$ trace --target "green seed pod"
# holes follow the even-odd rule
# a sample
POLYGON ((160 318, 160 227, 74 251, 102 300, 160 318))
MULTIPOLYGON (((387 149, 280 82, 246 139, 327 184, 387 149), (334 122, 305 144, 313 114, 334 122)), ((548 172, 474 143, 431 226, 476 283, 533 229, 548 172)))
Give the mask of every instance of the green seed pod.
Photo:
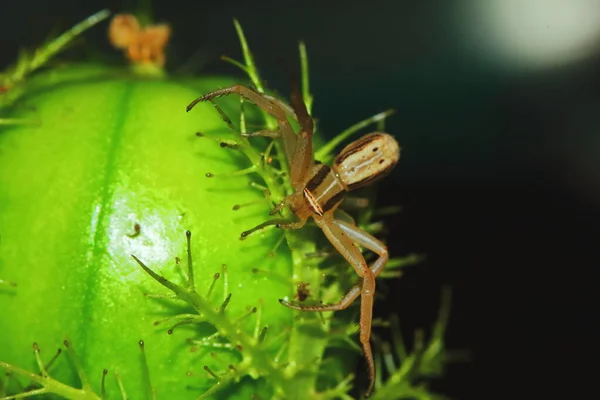
POLYGON ((187 338, 196 336, 199 328, 212 335, 215 322, 205 315, 206 326, 176 329, 171 336, 166 331, 178 320, 168 321, 153 329, 152 322, 173 314, 173 306, 141 295, 161 290, 131 257, 131 253, 172 281, 181 278, 174 257, 179 257, 186 271, 186 230, 190 230, 196 289, 213 308, 218 309, 231 292, 232 296, 223 318, 249 335, 255 324, 279 332, 291 323, 292 313, 276 301, 289 294, 291 285, 252 272, 252 266, 290 277, 291 258, 281 251, 270 254, 278 237, 271 232, 240 242, 240 232, 263 221, 269 210, 267 202, 235 212, 232 206, 265 198, 261 192, 249 186, 251 176, 207 179, 205 173, 230 171, 243 167, 240 156, 225 150, 217 143, 194 136, 197 130, 208 132, 222 127, 223 122, 208 104, 186 115, 184 106, 198 94, 232 81, 212 78, 184 86, 176 82, 144 80, 109 73, 104 69, 70 67, 68 81, 41 83, 39 90, 22 98, 22 104, 34 108, 40 124, 16 126, 5 130, 0 137, 0 226, 2 230, 2 263, 9 279, 20 284, 14 294, 0 298, 3 316, 0 322, 2 359, 19 365, 33 342, 48 350, 59 346, 66 332, 84 361, 84 369, 98 376, 103 367, 120 373, 134 393, 141 391, 138 339, 145 340, 153 385, 164 398, 184 398, 185 386, 170 383, 174 376, 184 379, 186 372, 202 373, 203 364, 217 371, 239 362, 229 351, 211 347, 210 341, 193 354, 183 346, 187 338), (254 307, 261 307, 260 314, 235 322, 254 307), (221 275, 208 297, 216 273, 221 275), (210 352, 216 352, 220 357, 211 358, 210 352))

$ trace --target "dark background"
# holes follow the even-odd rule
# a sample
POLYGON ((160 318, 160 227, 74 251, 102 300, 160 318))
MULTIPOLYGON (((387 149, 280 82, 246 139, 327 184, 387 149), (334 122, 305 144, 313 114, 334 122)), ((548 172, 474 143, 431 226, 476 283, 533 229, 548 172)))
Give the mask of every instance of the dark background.
MULTIPOLYGON (((467 1, 313 1, 293 2, 239 1, 189 2, 155 0, 154 17, 175 26, 168 62, 169 70, 193 73, 239 73, 217 59, 220 54, 241 58, 231 19, 236 16, 243 26, 262 73, 271 87, 285 93, 288 88, 284 65, 296 63, 296 40, 305 40, 309 54, 314 111, 323 132, 334 133, 363 118, 391 107, 398 110, 385 127, 402 143, 402 159, 393 174, 379 189, 380 204, 401 204, 404 211, 388 220, 392 232, 388 242, 394 257, 414 252, 427 254, 427 261, 409 270, 389 291, 386 305, 377 306, 378 316, 398 313, 407 336, 417 327, 428 327, 436 317, 441 284, 453 286, 454 302, 446 344, 449 348, 470 350, 472 362, 450 366, 446 376, 433 387, 457 399, 508 398, 573 398, 591 388, 597 367, 598 311, 592 312, 592 293, 599 287, 591 272, 599 266, 596 249, 599 237, 600 181, 600 45, 579 60, 543 68, 530 68, 483 57, 484 39, 465 36, 469 21, 458 11, 467 1)), ((52 31, 60 32, 105 6, 115 12, 134 10, 136 2, 58 0, 50 4, 40 1, 2 3, 0 29, 0 67, 15 59, 20 46, 36 46, 52 31)), ((110 53, 103 24, 84 35, 95 48, 110 53)))

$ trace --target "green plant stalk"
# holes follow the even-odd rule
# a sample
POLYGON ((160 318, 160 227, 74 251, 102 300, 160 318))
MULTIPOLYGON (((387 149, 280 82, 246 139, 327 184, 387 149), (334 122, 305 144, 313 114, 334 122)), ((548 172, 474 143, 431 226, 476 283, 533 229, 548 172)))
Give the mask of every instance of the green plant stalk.
MULTIPOLYGON (((56 380, 50 377, 45 366, 41 359, 38 345, 34 343, 34 351, 40 374, 35 374, 4 362, 0 362, 0 368, 5 369, 7 373, 15 374, 28 379, 32 382, 38 384, 42 388, 29 390, 18 395, 6 396, 1 400, 9 400, 44 394, 55 394, 67 399, 78 400, 101 400, 104 396, 101 397, 96 394, 88 382, 87 378, 73 350, 69 341, 65 340, 64 344, 74 364, 82 386, 82 389, 77 389, 56 380)), ((0 383, 0 390, 2 388, 1 381, 0 383)))
POLYGON ((232 341, 241 345, 249 352, 251 353, 248 362, 252 365, 252 358, 265 370, 260 374, 269 376, 273 379, 280 382, 284 381, 283 375, 277 368, 273 367, 272 363, 267 354, 263 352, 254 350, 257 343, 253 343, 248 337, 240 332, 238 326, 234 324, 219 311, 215 311, 210 303, 198 294, 191 278, 189 288, 184 288, 169 281, 156 273, 146 266, 138 259, 134 256, 135 259, 147 273, 164 286, 174 292, 178 298, 190 304, 202 318, 212 322, 215 325, 222 336, 228 336, 232 341))
POLYGON ((315 153, 315 158, 321 160, 324 162, 329 162, 333 160, 335 147, 336 148, 351 136, 367 126, 383 121, 394 113, 395 110, 390 109, 358 122, 353 125, 334 137, 334 138, 318 150, 315 153))
MULTIPOLYGON (((297 376, 298 370, 310 367, 312 373, 302 373, 290 381, 291 387, 286 398, 302 400, 313 397, 319 364, 327 343, 327 334, 330 326, 329 319, 325 319, 322 339, 317 338, 307 333, 302 329, 306 322, 304 318, 294 320, 289 342, 288 359, 288 376, 297 376)), ((317 293, 321 291, 321 273, 317 268, 307 269, 305 255, 316 251, 314 239, 315 232, 306 231, 296 232, 288 231, 284 233, 292 253, 293 276, 295 280, 309 283, 311 288, 317 293)), ((252 83, 259 93, 266 93, 261 80, 242 28, 238 21, 234 19, 234 24, 242 49, 244 64, 228 58, 226 59, 247 73, 252 83)), ((299 51, 301 63, 302 89, 307 108, 310 112, 312 105, 312 96, 309 91, 309 76, 306 50, 304 44, 300 42, 299 51)), ((273 177, 263 176, 274 199, 282 199, 286 193, 291 193, 292 189, 288 183, 286 192, 281 191, 275 183, 273 177)), ((277 125, 273 118, 262 112, 268 130, 277 130, 277 125)), ((277 154, 284 154, 280 141, 276 141, 275 145, 277 154)), ((294 218, 290 211, 286 209, 283 216, 289 219, 294 218)), ((289 166, 283 161, 283 171, 289 174, 289 166)), ((256 154, 251 164, 257 165, 256 154)), ((247 139, 243 137, 242 143, 247 146, 247 139)), ((309 318, 314 322, 314 318, 309 318)))
POLYGON ((56 38, 50 41, 31 54, 27 52, 22 52, 19 60, 14 67, 0 74, 0 94, 4 91, 8 91, 15 85, 23 81, 30 74, 46 64, 53 57, 66 48, 74 39, 93 26, 106 19, 111 14, 107 9, 98 12, 87 18, 56 38))

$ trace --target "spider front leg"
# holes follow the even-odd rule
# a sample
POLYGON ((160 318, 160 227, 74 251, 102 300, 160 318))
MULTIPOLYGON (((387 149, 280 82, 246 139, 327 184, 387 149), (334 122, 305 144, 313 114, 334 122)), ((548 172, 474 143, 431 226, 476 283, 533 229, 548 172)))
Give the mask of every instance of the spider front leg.
POLYGON ((280 299, 280 303, 292 309, 303 311, 338 311, 349 307, 360 294, 361 298, 360 339, 368 366, 370 383, 366 393, 366 397, 372 392, 375 380, 375 368, 370 341, 372 318, 372 312, 375 290, 375 278, 381 273, 389 258, 387 247, 373 236, 348 222, 334 219, 330 216, 329 218, 316 219, 316 223, 323 231, 331 243, 352 266, 362 279, 360 283, 352 287, 338 303, 326 305, 310 306, 293 304, 280 299), (363 256, 354 243, 358 244, 378 254, 378 258, 369 268, 363 256))
POLYGON ((190 111, 195 105, 201 102, 211 101, 215 98, 231 94, 237 94, 253 103, 278 121, 279 130, 284 141, 284 149, 287 158, 290 163, 294 156, 296 145, 296 140, 297 136, 293 130, 286 116, 290 111, 288 106, 282 106, 282 102, 274 101, 269 97, 241 85, 237 84, 232 86, 216 90, 199 97, 187 106, 186 111, 190 111))
POLYGON ((301 94, 297 89, 292 92, 292 105, 294 113, 290 111, 289 107, 284 103, 240 85, 237 84, 226 88, 219 89, 201 96, 188 105, 186 109, 188 112, 198 103, 212 100, 219 97, 235 93, 248 100, 276 119, 279 126, 279 130, 284 143, 284 150, 291 169, 290 175, 292 187, 300 187, 310 172, 313 162, 312 141, 313 127, 313 122, 308 113, 301 94), (299 135, 294 132, 287 117, 290 113, 295 116, 301 127, 301 131, 299 135))
MULTIPOLYGON (((291 159, 288 154, 288 160, 290 164, 290 177, 291 183, 294 188, 298 188, 306 183, 305 181, 314 166, 314 160, 312 146, 312 138, 314 130, 314 124, 313 120, 309 114, 301 92, 298 86, 293 84, 291 94, 291 103, 301 129, 298 135, 295 135, 295 142, 293 150, 293 154, 291 159)), ((283 132, 285 142, 287 140, 285 136, 287 132, 283 132)))
MULTIPOLYGON (((291 204, 294 200, 294 195, 290 196, 287 196, 281 201, 275 205, 275 207, 268 213, 272 216, 278 213, 282 210, 287 206, 291 204)), ((306 221, 306 218, 304 218, 304 221, 306 221)))
POLYGON ((275 219, 269 220, 264 222, 249 230, 242 232, 239 239, 245 239, 249 235, 268 226, 274 225, 278 228, 285 229, 299 229, 303 227, 306 223, 306 219, 301 219, 297 221, 292 221, 281 219, 275 219))

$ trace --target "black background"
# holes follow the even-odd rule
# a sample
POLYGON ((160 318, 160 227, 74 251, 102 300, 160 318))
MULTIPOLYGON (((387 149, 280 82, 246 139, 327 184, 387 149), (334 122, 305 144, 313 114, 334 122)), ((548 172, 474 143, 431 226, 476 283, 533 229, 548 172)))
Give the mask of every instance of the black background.
MULTIPOLYGON (((403 212, 387 220, 392 232, 388 242, 394 257, 414 252, 427 254, 427 261, 411 270, 389 290, 386 305, 380 303, 376 311, 382 317, 398 312, 406 335, 418 327, 428 327, 436 317, 441 284, 451 284, 455 296, 447 340, 447 347, 470 350, 472 362, 450 366, 445 378, 435 383, 435 388, 455 398, 573 398, 591 388, 597 370, 598 313, 592 309, 593 292, 599 286, 592 273, 599 265, 595 250, 599 239, 600 175, 598 128, 600 124, 600 53, 559 68, 521 72, 482 62, 462 43, 452 1, 326 1, 280 2, 234 1, 192 2, 154 1, 155 18, 175 26, 167 68, 191 73, 239 73, 217 59, 220 54, 241 57, 231 19, 240 19, 267 85, 284 93, 287 89, 285 64, 296 62, 296 40, 304 39, 308 48, 316 116, 324 133, 338 132, 354 122, 390 107, 398 110, 385 127, 399 139, 404 153, 393 175, 380 186, 379 203, 403 205, 403 212)), ((105 6, 115 12, 134 10, 135 1, 54 1, 2 2, 0 29, 0 67, 14 60, 20 47, 38 45, 51 31, 60 32, 105 6)), ((106 23, 84 35, 94 48, 112 53, 104 38, 106 23)))

